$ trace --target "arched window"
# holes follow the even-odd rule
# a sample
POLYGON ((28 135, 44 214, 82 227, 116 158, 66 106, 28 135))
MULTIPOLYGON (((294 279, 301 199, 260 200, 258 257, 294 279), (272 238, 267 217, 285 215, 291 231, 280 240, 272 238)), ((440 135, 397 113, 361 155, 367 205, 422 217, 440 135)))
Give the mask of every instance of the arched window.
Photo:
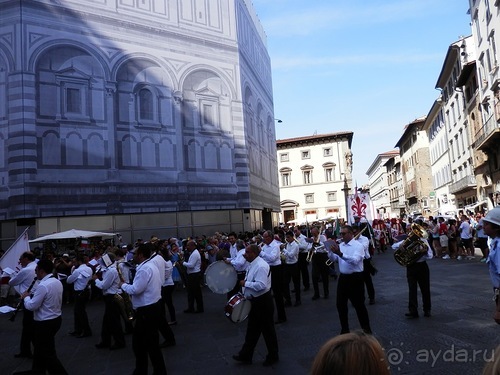
POLYGON ((139 115, 139 120, 143 120, 154 121, 154 108, 153 93, 148 89, 144 88, 139 91, 138 95, 139 115))

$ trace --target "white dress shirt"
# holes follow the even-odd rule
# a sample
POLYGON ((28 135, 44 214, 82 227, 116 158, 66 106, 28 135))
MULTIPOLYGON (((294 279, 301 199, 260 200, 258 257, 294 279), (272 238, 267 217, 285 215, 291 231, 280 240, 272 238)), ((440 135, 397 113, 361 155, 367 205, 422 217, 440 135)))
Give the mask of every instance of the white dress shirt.
POLYGON ((366 237, 362 235, 360 235, 357 240, 359 242, 363 245, 364 253, 364 258, 366 259, 370 259, 371 257, 370 253, 369 252, 369 239, 366 237))
POLYGON ((171 261, 169 260, 167 261, 165 261, 165 278, 162 286, 169 286, 174 285, 174 282, 172 277, 173 269, 173 265, 171 261))
POLYGON ((164 276, 159 274, 158 267, 148 260, 146 260, 137 266, 135 276, 132 284, 122 284, 121 289, 132 296, 132 302, 134 309, 135 309, 153 304, 159 301, 161 297, 161 287, 164 280, 164 276))
POLYGON ((265 244, 262 248, 260 253, 260 257, 266 261, 270 266, 274 266, 279 265, 281 264, 280 253, 280 247, 281 243, 278 241, 274 240, 269 244, 265 244))
POLYGON ((341 242, 339 246, 340 248, 340 252, 344 255, 341 257, 331 251, 328 252, 328 256, 330 260, 334 261, 339 263, 339 270, 341 274, 351 274, 357 272, 362 272, 364 268, 363 265, 364 254, 365 256, 363 245, 356 240, 351 239, 348 243, 341 242))
POLYGON ((77 269, 76 267, 68 278, 67 278, 66 282, 70 284, 74 283, 74 291, 83 291, 87 287, 88 283, 91 279, 93 274, 92 269, 85 264, 81 264, 77 269))
POLYGON ((102 280, 96 279, 95 282, 96 287, 102 290, 104 295, 109 295, 120 294, 121 290, 119 286, 120 282, 116 268, 116 263, 103 270, 102 276, 102 280))
POLYGON ((34 312, 33 316, 35 321, 42 321, 54 319, 62 315, 62 306, 63 286, 61 282, 50 274, 45 276, 38 285, 37 288, 32 297, 28 296, 24 298, 24 305, 26 309, 34 312))
POLYGON ((166 269, 166 262, 164 258, 160 254, 156 253, 152 255, 150 259, 153 264, 158 268, 160 276, 162 277, 162 285, 165 279, 166 269))
POLYGON ((244 295, 247 299, 258 297, 266 293, 270 290, 271 286, 270 265, 262 258, 256 257, 249 265, 245 279, 245 284, 243 289, 244 295))
POLYGON ((186 268, 188 274, 196 273, 201 271, 201 256, 198 250, 196 249, 190 254, 188 262, 183 262, 183 264, 186 268))
POLYGON ((13 287, 19 294, 21 294, 26 291, 34 280, 36 276, 35 269, 37 264, 36 260, 27 264, 26 267, 21 268, 18 273, 11 277, 9 281, 9 285, 13 287))
POLYGON ((236 242, 235 244, 231 245, 229 250, 230 254, 231 259, 232 258, 236 258, 237 254, 238 254, 238 250, 236 246, 236 242))
POLYGON ((245 249, 240 249, 242 250, 239 250, 235 258, 230 258, 228 259, 233 266, 237 272, 243 272, 247 270, 249 264, 243 255, 245 253, 245 249))
POLYGON ((309 244, 306 240, 307 237, 305 235, 301 234, 295 239, 297 239, 299 247, 299 252, 304 253, 308 252, 309 244))
POLYGON ((298 260, 299 248, 299 246, 297 242, 293 241, 289 243, 287 241, 285 248, 284 247, 283 252, 285 255, 285 263, 290 265, 292 264, 296 264, 298 260))

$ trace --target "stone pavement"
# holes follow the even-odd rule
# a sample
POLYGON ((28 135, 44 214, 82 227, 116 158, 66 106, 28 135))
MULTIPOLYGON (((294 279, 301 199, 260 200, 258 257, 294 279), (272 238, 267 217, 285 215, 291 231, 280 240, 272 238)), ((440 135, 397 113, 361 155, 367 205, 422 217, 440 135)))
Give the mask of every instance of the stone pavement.
MULTIPOLYGON (((435 259, 428 261, 431 271, 432 317, 408 320, 404 316, 407 304, 407 290, 405 270, 393 260, 392 254, 386 253, 374 257, 379 272, 374 279, 376 291, 376 304, 368 307, 373 331, 386 350, 393 374, 479 374, 486 360, 493 359, 493 350, 500 342, 500 327, 492 319, 493 309, 492 292, 486 264, 480 263, 479 259, 462 261, 435 259)), ((182 313, 186 306, 186 294, 184 290, 175 291, 174 300, 178 313, 178 325, 173 327, 178 346, 162 349, 169 374, 280 374, 307 374, 315 354, 324 342, 339 333, 340 328, 335 307, 336 281, 330 279, 330 299, 311 300, 312 291, 303 292, 302 306, 287 308, 288 322, 277 326, 277 331, 280 348, 280 362, 268 369, 262 366, 266 351, 263 338, 259 342, 252 366, 233 362, 231 356, 237 352, 244 340, 246 323, 232 324, 224 315, 225 296, 214 294, 204 287, 205 314, 186 315, 182 313)), ((101 300, 89 303, 89 315, 94 337, 78 339, 67 334, 72 328, 72 305, 64 305, 63 326, 56 337, 58 354, 70 375, 131 374, 134 367, 134 358, 131 347, 131 336, 126 336, 127 348, 116 351, 94 348, 99 336, 103 306, 101 300)), ((7 315, 0 315, 0 375, 31 368, 31 359, 13 359, 13 354, 18 352, 22 317, 19 313, 15 322, 10 322, 7 315)), ((349 310, 351 330, 359 327, 353 307, 349 310)))

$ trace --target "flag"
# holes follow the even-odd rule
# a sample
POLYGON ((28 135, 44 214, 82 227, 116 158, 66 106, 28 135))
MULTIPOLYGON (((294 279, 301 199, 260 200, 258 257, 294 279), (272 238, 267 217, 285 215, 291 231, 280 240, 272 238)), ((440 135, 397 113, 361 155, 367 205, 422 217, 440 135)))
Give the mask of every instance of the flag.
POLYGON ((0 267, 2 270, 7 268, 11 268, 13 270, 20 270, 19 259, 22 254, 27 251, 30 251, 28 233, 29 226, 24 231, 19 237, 4 254, 0 259, 0 267))
POLYGON ((356 189, 355 194, 348 196, 348 214, 349 224, 353 221, 354 216, 357 216, 361 218, 365 218, 369 222, 373 222, 373 208, 370 196, 368 193, 359 193, 356 189))
POLYGON ((339 238, 340 236, 340 223, 338 217, 335 221, 334 234, 335 238, 339 238))

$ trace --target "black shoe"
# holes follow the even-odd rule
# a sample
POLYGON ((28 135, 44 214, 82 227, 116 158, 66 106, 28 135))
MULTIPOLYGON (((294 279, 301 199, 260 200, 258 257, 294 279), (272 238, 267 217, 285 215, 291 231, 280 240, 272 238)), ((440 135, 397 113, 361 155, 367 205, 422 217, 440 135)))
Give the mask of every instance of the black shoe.
POLYGON ((165 341, 159 345, 161 347, 159 348, 164 348, 174 346, 176 345, 175 339, 174 341, 165 341))
POLYGON ((90 333, 83 333, 79 335, 74 336, 77 338, 83 338, 92 336, 92 333, 88 332, 90 333))
POLYGON ((195 311, 190 309, 187 309, 182 312, 186 313, 195 313, 195 311))
POLYGON ((279 324, 284 323, 288 320, 284 319, 277 319, 279 320, 275 321, 275 324, 279 324))
POLYGON ((82 334, 81 332, 75 331, 70 331, 72 332, 68 332, 68 334, 74 336, 78 336, 82 334))
POLYGON ((243 357, 240 355, 233 355, 232 358, 236 361, 241 362, 243 364, 252 364, 252 359, 243 357))
POLYGON ((294 307, 300 306, 301 305, 301 301, 296 301, 294 305, 294 307))
POLYGON ((311 288, 309 286, 305 286, 307 287, 304 287, 303 291, 307 291, 311 288))
POLYGON ((429 311, 425 311, 424 313, 424 317, 431 317, 431 312, 429 311))
POLYGON ((291 307, 292 305, 291 301, 286 301, 284 304, 285 307, 291 307))
POLYGON ((115 344, 114 344, 109 347, 110 350, 116 350, 121 349, 126 347, 126 345, 124 344, 119 344, 121 345, 115 344))
POLYGON ((171 321, 167 323, 169 324, 168 325, 172 326, 173 325, 177 325, 177 321, 171 321))
POLYGON ((18 358, 32 358, 32 354, 30 353, 18 353, 13 355, 15 356, 13 357, 18 358))
POLYGON ((315 294, 314 296, 313 294, 312 300, 316 300, 320 298, 320 296, 315 294))
POLYGON ((263 363, 263 366, 267 367, 271 366, 279 361, 279 358, 266 358, 263 363))
POLYGON ((195 313, 204 313, 204 310, 202 309, 200 310, 196 310, 195 313))
POLYGON ((369 305, 374 305, 375 304, 375 300, 376 299, 372 298, 370 299, 369 300, 369 305))
POLYGON ((409 312, 405 314, 406 317, 410 319, 417 318, 419 317, 418 313, 415 313, 409 312))
POLYGON ((110 347, 110 345, 105 343, 101 343, 103 342, 96 344, 95 346, 97 349, 108 348, 110 347))

